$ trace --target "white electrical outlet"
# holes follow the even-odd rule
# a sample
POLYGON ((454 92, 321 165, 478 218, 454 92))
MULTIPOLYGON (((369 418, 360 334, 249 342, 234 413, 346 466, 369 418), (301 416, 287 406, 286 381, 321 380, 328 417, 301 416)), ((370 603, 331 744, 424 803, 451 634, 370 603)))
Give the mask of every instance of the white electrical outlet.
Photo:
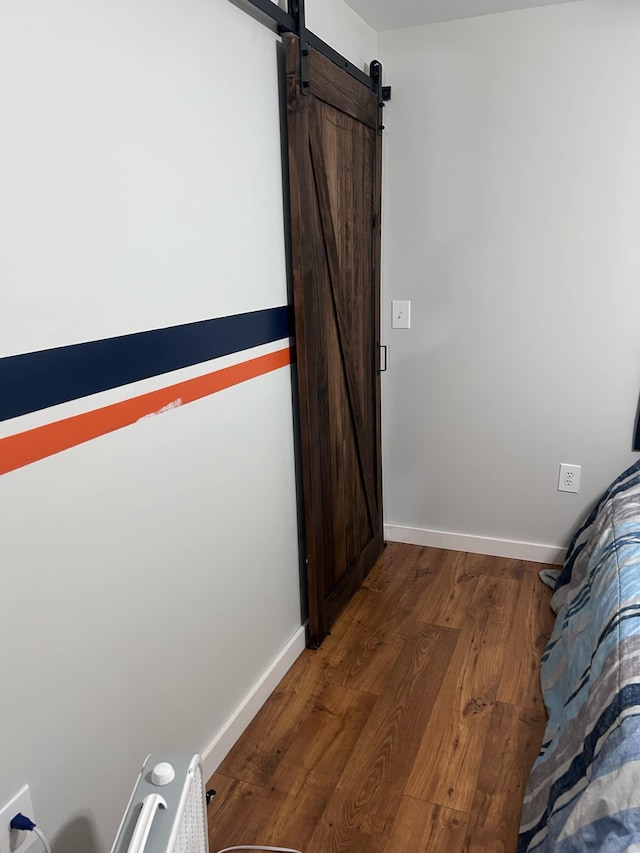
POLYGON ((28 785, 24 785, 13 798, 0 809, 0 853, 25 853, 38 839, 33 832, 10 830, 10 822, 17 813, 21 813, 28 817, 35 822, 29 787, 28 785))
POLYGON ((579 492, 581 475, 581 466, 561 462, 560 467, 558 485, 558 491, 577 493, 579 492))

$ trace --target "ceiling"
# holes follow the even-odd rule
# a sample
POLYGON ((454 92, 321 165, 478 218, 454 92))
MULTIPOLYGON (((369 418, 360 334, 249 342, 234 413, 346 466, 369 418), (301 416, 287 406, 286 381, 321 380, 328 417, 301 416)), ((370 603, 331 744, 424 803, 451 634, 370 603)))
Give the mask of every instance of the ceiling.
POLYGON ((553 5, 566 2, 576 2, 576 0, 345 0, 375 30, 380 31, 421 25, 540 6, 553 5))

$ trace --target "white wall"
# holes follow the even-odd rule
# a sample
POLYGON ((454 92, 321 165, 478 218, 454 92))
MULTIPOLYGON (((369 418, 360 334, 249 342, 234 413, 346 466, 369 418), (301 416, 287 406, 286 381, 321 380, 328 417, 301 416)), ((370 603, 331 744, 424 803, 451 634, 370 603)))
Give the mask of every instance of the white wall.
POLYGON ((368 72, 368 66, 371 60, 378 58, 378 34, 352 9, 342 0, 312 0, 306 7, 306 23, 308 28, 357 66, 368 72))
POLYGON ((390 346, 389 371, 384 378, 384 458, 386 521, 392 525, 549 545, 564 546, 575 523, 609 481, 636 458, 630 448, 640 385, 640 171, 637 166, 640 141, 640 5, 626 0, 586 1, 379 34, 380 54, 394 95, 386 116, 384 243, 384 337, 390 346), (558 465, 562 461, 583 465, 583 486, 579 497, 556 492, 558 465), (391 298, 412 299, 412 330, 389 330, 391 298))
MULTIPOLYGON (((28 781, 37 819, 58 850, 107 851, 141 762, 149 751, 204 751, 300 627, 300 614, 290 372, 285 368, 0 476, 2 599, 0 673, 2 696, 0 804, 28 781)), ((0 234, 0 357, 286 304, 276 37, 227 0, 0 0, 0 234)), ((2 424, 2 436, 127 396, 116 390, 2 424)), ((353 31, 353 12, 335 5, 334 32, 349 32, 355 54, 368 53, 374 33, 353 31)), ((200 368, 137 384, 135 393, 197 373, 200 368)))
POLYGON ((576 0, 427 0, 403 0, 399 3, 391 3, 386 0, 349 0, 349 4, 379 31, 418 26, 515 10, 534 6, 551 5, 563 2, 576 2, 576 0))

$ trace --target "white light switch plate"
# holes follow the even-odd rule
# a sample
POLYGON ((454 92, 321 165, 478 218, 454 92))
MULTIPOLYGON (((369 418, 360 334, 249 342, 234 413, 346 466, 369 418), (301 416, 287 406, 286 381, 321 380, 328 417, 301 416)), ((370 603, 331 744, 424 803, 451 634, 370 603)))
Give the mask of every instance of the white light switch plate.
POLYGON ((410 309, 411 305, 410 301, 393 300, 392 303, 392 328, 410 329, 410 309))

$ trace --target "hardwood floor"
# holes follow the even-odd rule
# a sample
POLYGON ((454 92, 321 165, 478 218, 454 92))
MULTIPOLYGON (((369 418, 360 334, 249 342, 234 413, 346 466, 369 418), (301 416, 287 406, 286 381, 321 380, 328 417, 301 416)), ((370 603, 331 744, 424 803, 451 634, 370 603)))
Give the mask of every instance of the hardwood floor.
POLYGON ((438 853, 515 851, 521 803, 528 772, 540 746, 546 720, 539 684, 539 660, 553 625, 549 589, 537 578, 540 564, 391 543, 318 651, 305 650, 210 781, 217 792, 208 809, 211 852, 236 844, 264 844, 295 848, 307 853, 438 853))

